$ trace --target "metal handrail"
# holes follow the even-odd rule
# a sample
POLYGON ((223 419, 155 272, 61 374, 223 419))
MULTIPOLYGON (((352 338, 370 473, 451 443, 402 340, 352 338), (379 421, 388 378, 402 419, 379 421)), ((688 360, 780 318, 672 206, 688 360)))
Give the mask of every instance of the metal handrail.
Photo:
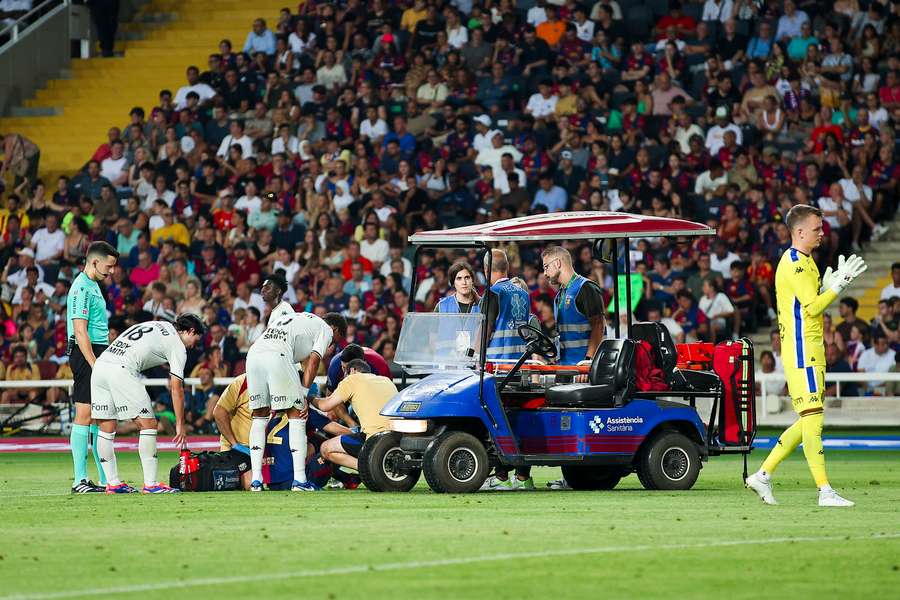
POLYGON ((43 0, 25 14, 19 17, 15 22, 0 29, 0 40, 7 34, 10 36, 10 40, 0 46, 0 51, 17 42, 20 35, 34 25, 38 24, 38 21, 41 16, 48 16, 53 13, 50 11, 55 8, 64 8, 68 6, 71 0, 43 0))

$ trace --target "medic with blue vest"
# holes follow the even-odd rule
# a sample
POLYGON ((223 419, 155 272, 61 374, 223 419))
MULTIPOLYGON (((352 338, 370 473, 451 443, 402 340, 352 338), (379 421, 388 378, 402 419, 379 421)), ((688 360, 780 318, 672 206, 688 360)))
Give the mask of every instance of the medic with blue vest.
POLYGON ((528 323, 530 301, 528 293, 513 284, 508 277, 509 263, 506 253, 500 249, 492 249, 491 268, 489 274, 486 260, 485 269, 490 282, 490 288, 482 300, 481 309, 485 314, 490 333, 486 361, 502 360, 515 361, 523 354, 526 345, 518 333, 518 326, 528 323))
MULTIPOLYGON (((491 286, 482 300, 482 309, 486 316, 486 322, 490 330, 489 342, 487 350, 487 361, 496 361, 502 359, 518 361, 527 346, 518 333, 518 327, 531 321, 530 300, 526 285, 521 280, 513 281, 508 276, 509 264, 506 252, 493 248, 490 273, 485 260, 485 267, 491 286)), ((515 468, 515 477, 509 477, 510 467, 496 466, 494 475, 488 478, 480 489, 486 491, 535 491, 535 485, 528 466, 515 468)))
POLYGON ((567 250, 559 246, 550 246, 542 254, 543 271, 553 285, 559 287, 554 302, 554 314, 559 334, 559 365, 575 365, 583 362, 590 363, 603 338, 605 325, 605 306, 602 292, 596 283, 575 273, 571 256, 567 250))
MULTIPOLYGON (((549 246, 541 254, 543 270, 552 285, 559 287, 554 302, 554 314, 559 334, 559 364, 568 365, 591 364, 594 355, 603 338, 605 326, 605 304, 601 290, 596 283, 575 273, 570 253, 566 249, 559 246, 549 246)), ((563 478, 547 484, 552 489, 572 489, 563 478)), ((587 376, 577 376, 576 381, 587 381, 587 376)))
POLYGON ((459 262, 452 265, 448 272, 448 277, 454 289, 454 293, 439 300, 433 311, 443 313, 480 313, 479 303, 480 299, 475 290, 475 279, 473 270, 466 262, 459 262))

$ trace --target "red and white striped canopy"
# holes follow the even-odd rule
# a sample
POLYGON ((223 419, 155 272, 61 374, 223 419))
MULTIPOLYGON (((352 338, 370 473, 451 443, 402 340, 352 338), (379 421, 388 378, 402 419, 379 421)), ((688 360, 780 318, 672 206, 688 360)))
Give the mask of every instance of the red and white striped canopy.
POLYGON ((466 242, 492 242, 558 240, 591 240, 607 238, 691 236, 714 235, 715 230, 703 224, 679 219, 603 211, 586 211, 582 212, 565 212, 535 215, 449 229, 420 232, 409 237, 412 244, 458 244, 466 242))

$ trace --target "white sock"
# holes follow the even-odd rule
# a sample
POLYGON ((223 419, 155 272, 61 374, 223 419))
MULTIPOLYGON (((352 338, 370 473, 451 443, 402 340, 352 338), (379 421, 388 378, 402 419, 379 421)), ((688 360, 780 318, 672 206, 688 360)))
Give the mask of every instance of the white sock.
POLYGON ((263 481, 262 471, 263 459, 266 437, 266 427, 270 417, 258 417, 254 416, 252 420, 249 438, 251 463, 251 481, 263 481))
POLYGON ((294 480, 303 483, 307 481, 305 467, 307 456, 307 448, 306 419, 289 419, 289 445, 291 452, 293 464, 294 480))
POLYGON ((819 489, 820 494, 824 494, 834 492, 834 489, 829 485, 831 484, 826 484, 819 489))
POLYGON ((138 448, 143 470, 145 486, 151 487, 157 485, 158 460, 157 455, 157 431, 154 429, 144 429, 139 432, 139 441, 138 448))
POLYGON ((770 477, 768 473, 767 473, 761 469, 756 473, 756 474, 759 479, 766 482, 769 481, 770 477))
POLYGON ((108 485, 115 486, 121 483, 117 470, 117 464, 114 446, 115 432, 110 433, 99 431, 97 443, 100 462, 106 476, 108 485))

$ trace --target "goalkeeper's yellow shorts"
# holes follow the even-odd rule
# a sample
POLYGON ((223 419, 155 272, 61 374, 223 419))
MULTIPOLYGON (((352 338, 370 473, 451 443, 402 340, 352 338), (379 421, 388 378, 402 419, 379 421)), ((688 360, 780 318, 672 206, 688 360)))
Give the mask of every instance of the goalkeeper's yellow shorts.
POLYGON ((800 369, 785 367, 785 376, 788 390, 794 410, 801 415, 811 412, 818 412, 824 409, 824 387, 825 366, 812 366, 800 369))

